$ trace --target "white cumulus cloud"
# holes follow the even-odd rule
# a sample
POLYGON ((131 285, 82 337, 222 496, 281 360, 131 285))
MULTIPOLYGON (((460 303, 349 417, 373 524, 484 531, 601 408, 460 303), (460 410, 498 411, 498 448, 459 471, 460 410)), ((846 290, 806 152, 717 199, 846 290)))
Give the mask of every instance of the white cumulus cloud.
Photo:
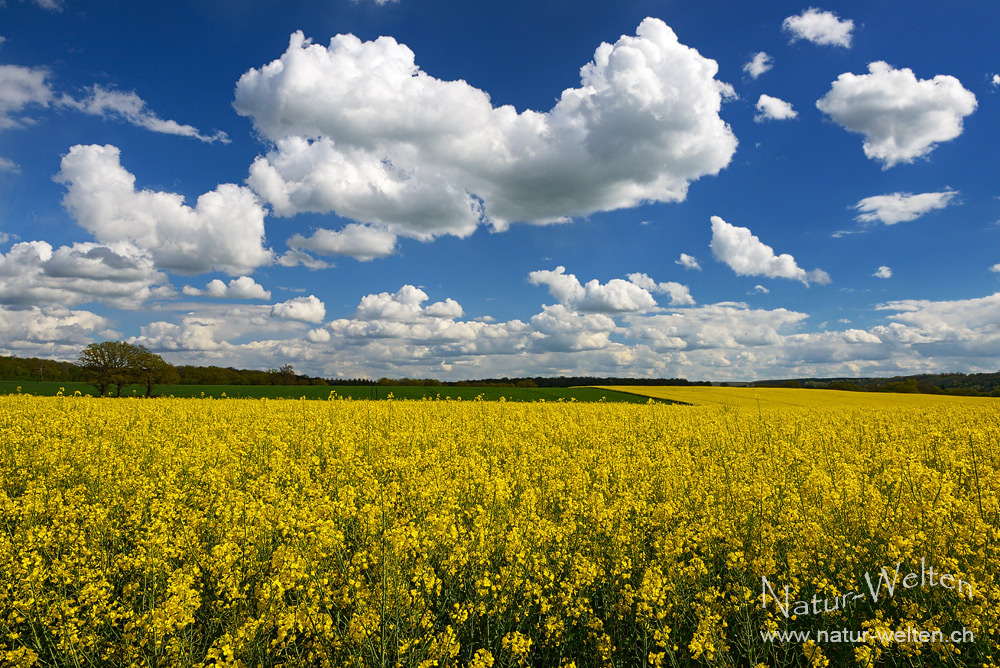
POLYGON ((397 236, 388 229, 354 223, 350 223, 340 230, 318 229, 309 238, 296 233, 287 240, 287 245, 294 250, 306 250, 325 255, 345 255, 363 261, 386 257, 395 253, 397 236))
POLYGON ((888 317, 895 322, 887 326, 877 326, 871 331, 884 340, 914 347, 914 352, 928 359, 938 359, 937 364, 950 357, 965 358, 980 357, 991 368, 995 367, 996 352, 1000 339, 1000 292, 986 297, 949 301, 937 301, 913 299, 894 301, 879 305, 876 309, 898 312, 888 317))
POLYGON ((755 79, 773 68, 774 61, 772 56, 763 51, 755 53, 751 60, 746 63, 743 67, 743 71, 748 74, 751 78, 755 79))
POLYGON ((322 301, 313 295, 306 297, 299 297, 273 305, 271 312, 272 317, 315 323, 320 323, 324 320, 326 312, 325 305, 322 301))
POLYGON ((948 206, 953 198, 960 193, 951 189, 943 191, 917 194, 903 193, 895 193, 865 198, 859 201, 853 208, 860 212, 855 219, 862 222, 871 222, 880 221, 888 226, 901 222, 911 221, 933 210, 942 209, 948 206))
POLYGON ((762 122, 768 120, 787 120, 797 117, 797 112, 795 112, 791 104, 778 98, 762 94, 759 99, 756 105, 757 113, 754 119, 757 122, 762 122))
POLYGON ((435 302, 425 307, 421 305, 430 298, 422 289, 407 284, 394 294, 386 292, 366 295, 361 300, 355 314, 356 319, 366 321, 416 322, 424 318, 458 318, 464 313, 459 303, 449 297, 443 302, 435 302))
POLYGON ((182 292, 187 295, 196 296, 204 296, 216 298, 241 299, 270 299, 271 295, 270 291, 266 290, 249 276, 241 276, 235 279, 230 280, 228 284, 219 279, 215 279, 209 282, 204 289, 198 289, 191 286, 184 286, 182 292))
POLYGON ((630 273, 628 276, 629 281, 638 286, 652 293, 661 294, 665 294, 669 296, 671 306, 692 305, 696 303, 690 294, 690 290, 687 286, 671 281, 658 283, 644 273, 630 273))
POLYGON ((783 21, 782 28, 790 34, 792 41, 803 39, 819 45, 829 45, 850 48, 852 39, 853 21, 848 19, 840 19, 835 13, 814 8, 810 8, 800 14, 788 17, 783 21))
POLYGON ((717 216, 711 216, 712 238, 710 245, 713 255, 740 275, 761 275, 773 278, 786 278, 800 281, 807 285, 811 282, 825 284, 831 281, 826 271, 818 269, 808 272, 798 266, 793 256, 786 254, 776 255, 771 247, 765 244, 748 229, 732 225, 717 216))
POLYGON ((561 304, 577 311, 600 313, 620 313, 645 311, 656 307, 656 301, 649 291, 633 282, 620 279, 611 279, 605 285, 594 279, 583 285, 574 274, 566 274, 563 265, 553 270, 540 270, 531 272, 528 278, 533 285, 545 285, 554 298, 561 304))
POLYGON ((895 69, 884 61, 869 63, 869 74, 842 73, 833 83, 830 91, 816 103, 817 108, 847 130, 864 136, 863 148, 866 156, 882 162, 884 170, 900 163, 909 163, 932 152, 938 143, 955 139, 963 132, 963 118, 974 112, 977 106, 975 95, 964 88, 956 77, 940 74, 929 80, 918 79, 909 68, 895 69))
POLYGON ((656 308, 657 303, 652 293, 668 295, 672 306, 695 304, 688 287, 675 282, 657 282, 644 273, 630 273, 627 280, 612 279, 603 285, 594 278, 583 285, 575 275, 565 273, 565 267, 560 266, 553 270, 540 270, 529 273, 529 282, 535 285, 545 285, 560 304, 575 311, 612 314, 641 312, 656 308))
POLYGON ((543 306, 542 312, 532 317, 530 322, 534 330, 539 336, 535 342, 539 349, 551 351, 571 351, 600 350, 610 345, 610 336, 618 327, 612 318, 602 313, 579 313, 574 309, 563 304, 556 304, 549 306, 543 306))
POLYGON ((45 240, 15 243, 6 254, 0 253, 0 303, 23 305, 58 305, 67 306, 96 302, 102 302, 118 308, 133 309, 152 297, 172 294, 165 275, 155 269, 152 258, 147 253, 126 242, 109 244, 81 243, 54 248, 45 240))
POLYGON ((681 253, 679 259, 674 262, 682 266, 686 269, 700 270, 701 268, 696 258, 685 253, 681 253))
POLYGON ((88 311, 70 309, 58 306, 39 307, 31 306, 27 308, 0 306, 0 352, 6 355, 25 356, 40 354, 48 356, 53 353, 61 353, 63 357, 76 355, 84 344, 92 342, 92 336, 109 328, 111 323, 108 319, 88 311))
POLYGON ((666 24, 650 17, 641 23, 635 34, 598 47, 593 60, 581 69, 581 87, 564 90, 554 108, 544 112, 493 106, 488 94, 462 81, 441 81, 420 69, 411 50, 388 36, 366 43, 352 35, 337 35, 326 48, 295 32, 282 58, 245 73, 238 82, 234 105, 238 112, 251 118, 259 131, 274 142, 274 149, 251 166, 248 182, 283 217, 302 212, 333 212, 356 221, 382 226, 395 234, 425 239, 444 234, 467 236, 485 221, 500 231, 512 222, 551 223, 594 212, 631 207, 644 202, 682 201, 692 180, 717 173, 730 163, 737 141, 719 113, 723 99, 733 94, 731 86, 716 80, 717 64, 681 42, 666 24))
POLYGON ((721 348, 736 349, 780 344, 784 340, 780 330, 790 327, 807 318, 806 314, 781 309, 771 310, 751 309, 741 303, 719 303, 668 314, 627 316, 626 320, 629 325, 628 337, 647 343, 656 351, 717 349, 721 348))
POLYGON ((81 226, 103 243, 130 242, 152 254, 157 267, 185 274, 203 273, 213 269, 233 275, 244 274, 272 261, 274 254, 263 246, 265 212, 250 189, 232 184, 223 184, 199 197, 194 207, 186 205, 181 194, 135 189, 135 177, 120 165, 120 150, 116 146, 76 145, 62 159, 61 170, 55 178, 68 187, 62 203, 81 226))
POLYGON ((329 342, 331 338, 331 332, 327 329, 321 328, 317 328, 307 332, 306 339, 312 343, 325 343, 329 342))
POLYGON ((885 279, 891 278, 892 274, 892 270, 888 266, 880 266, 872 276, 880 278, 885 279))

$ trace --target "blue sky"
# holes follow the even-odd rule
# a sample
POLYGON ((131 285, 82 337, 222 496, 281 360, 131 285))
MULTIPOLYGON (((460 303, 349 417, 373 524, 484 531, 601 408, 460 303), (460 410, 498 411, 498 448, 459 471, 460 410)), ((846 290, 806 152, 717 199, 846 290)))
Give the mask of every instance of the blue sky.
POLYGON ((533 375, 675 376, 716 381, 809 376, 877 376, 940 371, 996 371, 1000 366, 1000 56, 994 38, 1000 7, 993 2, 768 3, 762 8, 739 2, 540 2, 474 3, 355 0, 296 3, 222 1, 149 3, 8 0, 0 6, 0 354, 71 359, 89 342, 120 338, 145 345, 171 362, 265 368, 291 363, 301 372, 327 376, 474 378, 533 375))

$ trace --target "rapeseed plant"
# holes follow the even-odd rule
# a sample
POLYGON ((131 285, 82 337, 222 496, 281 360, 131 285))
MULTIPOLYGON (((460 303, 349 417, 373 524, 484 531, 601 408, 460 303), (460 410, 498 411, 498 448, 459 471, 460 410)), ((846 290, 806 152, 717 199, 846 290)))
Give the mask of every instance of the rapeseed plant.
POLYGON ((919 401, 807 406, 784 402, 695 406, 458 401, 382 402, 340 400, 323 402, 266 400, 38 398, 21 394, 0 399, 0 666, 442 666, 658 666, 988 665, 1000 663, 1000 584, 996 562, 1000 538, 1000 414, 992 402, 941 405, 919 401), (836 640, 841 633, 868 633, 851 643, 836 640))

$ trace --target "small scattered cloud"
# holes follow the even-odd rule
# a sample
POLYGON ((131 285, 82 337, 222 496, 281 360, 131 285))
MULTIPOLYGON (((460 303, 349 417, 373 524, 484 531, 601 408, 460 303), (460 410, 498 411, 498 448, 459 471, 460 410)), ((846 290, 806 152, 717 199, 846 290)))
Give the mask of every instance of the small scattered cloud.
POLYGON ((669 296, 671 306, 685 306, 694 305, 695 301, 690 294, 690 290, 687 286, 671 281, 658 283, 644 273, 632 273, 628 275, 629 281, 651 293, 660 294, 665 294, 669 296))
POLYGON ((34 4, 43 9, 54 12, 61 12, 63 9, 65 4, 65 0, 33 0, 34 4))
POLYGON ((681 253, 679 259, 675 261, 675 264, 679 264, 686 269, 691 270, 701 270, 700 265, 696 258, 685 253, 681 253))
POLYGON ((33 123, 32 119, 15 115, 27 107, 31 106, 48 107, 55 96, 47 81, 49 72, 42 68, 35 68, 12 65, 0 65, 0 130, 15 128, 33 123))
POLYGON ((835 13, 814 8, 809 8, 801 14, 787 17, 783 22, 782 27, 790 36, 792 42, 803 39, 818 45, 829 45, 850 48, 852 40, 853 21, 848 19, 840 19, 835 13))
POLYGON ((273 305, 271 309, 271 317, 314 323, 322 323, 326 313, 325 304, 313 294, 306 297, 299 297, 273 305))
POLYGON ((184 286, 182 290, 183 294, 191 296, 203 296, 215 298, 240 299, 270 299, 271 293, 251 278, 247 276, 243 276, 230 280, 228 284, 216 278, 207 284, 204 289, 198 289, 191 286, 184 286))
POLYGON ((948 189, 944 191, 917 194, 903 193, 895 193, 865 198, 859 201, 853 208, 861 213, 856 216, 856 220, 866 223, 879 221, 887 225, 892 225, 913 220, 931 211, 946 208, 960 192, 948 189))
POLYGON ((996 273, 1000 273, 1000 263, 996 264, 995 264, 990 267, 990 271, 996 273))
POLYGON ((791 104, 778 98, 762 94, 759 99, 756 105, 757 113, 753 119, 757 122, 762 122, 768 120, 786 120, 795 118, 798 114, 793 108, 791 104))
POLYGON ((738 275, 761 275, 773 278, 785 278, 800 281, 807 285, 811 282, 822 284, 830 283, 830 277, 825 271, 818 269, 808 272, 798 266, 793 256, 786 254, 776 255, 771 247, 765 244, 748 229, 732 225, 717 216, 711 216, 712 238, 710 246, 714 256, 727 265, 738 275))
POLYGON ((154 132, 195 138, 207 143, 219 142, 226 143, 230 141, 225 132, 219 131, 211 135, 202 134, 197 128, 171 120, 161 119, 156 113, 149 109, 147 103, 134 92, 126 92, 105 88, 99 85, 89 87, 87 97, 77 100, 65 95, 59 103, 63 106, 70 107, 79 111, 104 118, 119 118, 131 124, 154 132))
POLYGON ((940 74, 929 80, 918 79, 909 68, 896 69, 883 61, 869 63, 869 74, 842 73, 833 83, 829 92, 816 102, 817 108, 847 130, 864 136, 863 148, 866 156, 882 162, 885 169, 929 155, 939 143, 955 139, 963 132, 963 118, 974 112, 977 106, 975 95, 963 87, 956 77, 940 74))
POLYGON ((105 118, 118 118, 136 126, 155 132, 196 138, 204 142, 230 142, 226 134, 220 131, 210 135, 202 134, 196 127, 161 118, 134 92, 124 92, 95 85, 88 88, 85 96, 79 99, 64 93, 58 96, 48 82, 49 70, 42 68, 0 64, 0 130, 21 127, 32 124, 36 120, 19 114, 26 108, 32 106, 69 108, 80 112, 105 118))
POLYGON ((887 266, 882 265, 884 266, 880 266, 872 276, 877 278, 886 279, 891 278, 892 274, 892 270, 887 266))
POLYGON ((993 74, 991 80, 992 86, 995 88, 1000 87, 1000 74, 993 74))
POLYGON ((314 257, 303 251, 295 249, 290 249, 276 259, 277 264, 287 267, 303 266, 312 271, 334 267, 335 265, 314 257))
POLYGON ((4 157, 0 156, 0 173, 11 173, 16 174, 20 173, 20 166, 16 163, 4 157))
POLYGON ((754 286, 753 292, 760 294, 767 294, 771 291, 769 289, 759 284, 754 286))
POLYGON ((753 79, 757 79, 760 76, 773 68, 774 58, 765 52, 761 51, 756 53, 743 67, 744 72, 753 79))

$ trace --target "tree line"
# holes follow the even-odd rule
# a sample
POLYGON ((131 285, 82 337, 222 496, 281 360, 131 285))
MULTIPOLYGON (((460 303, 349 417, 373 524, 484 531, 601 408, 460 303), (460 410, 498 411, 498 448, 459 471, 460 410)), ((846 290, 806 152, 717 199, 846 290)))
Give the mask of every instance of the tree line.
POLYGON ((935 394, 943 394, 961 396, 985 396, 1000 397, 1000 372, 967 374, 961 373, 923 374, 885 378, 868 378, 800 379, 760 381, 751 384, 757 387, 777 387, 838 390, 847 391, 935 394))
MULTIPOLYGON (((130 384, 144 384, 148 396, 158 384, 225 385, 435 386, 473 387, 564 387, 594 385, 612 386, 617 385, 712 385, 706 381, 690 381, 679 378, 632 378, 583 376, 563 377, 506 377, 470 380, 444 381, 428 378, 325 378, 296 373, 290 363, 266 370, 239 369, 231 367, 183 365, 173 366, 142 346, 119 341, 87 345, 76 363, 47 359, 0 356, 0 380, 17 381, 91 382, 103 395, 111 388, 119 395, 123 387, 130 384)), ((742 385, 885 392, 900 392, 981 396, 1000 396, 1000 372, 967 374, 959 373, 925 374, 887 378, 810 378, 758 381, 742 385)))
POLYGON ((96 386, 101 396, 105 395, 109 388, 115 388, 116 396, 120 397, 124 386, 138 384, 146 387, 146 396, 150 397, 156 385, 167 384, 226 385, 326 385, 326 380, 296 374, 292 364, 285 364, 278 368, 265 371, 225 369, 219 367, 173 366, 143 346, 120 341, 89 344, 80 354, 76 365, 84 372, 88 381, 96 386))

